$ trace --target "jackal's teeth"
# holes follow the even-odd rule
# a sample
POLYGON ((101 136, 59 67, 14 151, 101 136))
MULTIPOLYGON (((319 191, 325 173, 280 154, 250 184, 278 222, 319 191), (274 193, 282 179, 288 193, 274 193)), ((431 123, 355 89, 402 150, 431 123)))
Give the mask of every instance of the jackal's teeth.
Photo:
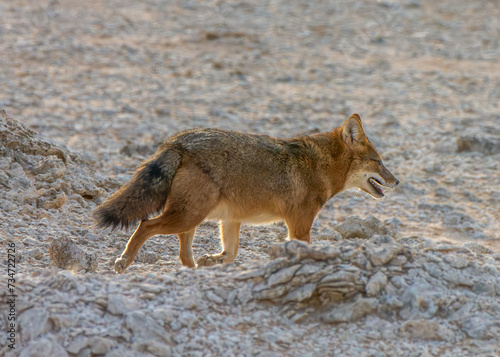
POLYGON ((384 195, 383 189, 382 188, 386 187, 378 181, 374 178, 369 178, 369 181, 370 183, 379 194, 384 195))

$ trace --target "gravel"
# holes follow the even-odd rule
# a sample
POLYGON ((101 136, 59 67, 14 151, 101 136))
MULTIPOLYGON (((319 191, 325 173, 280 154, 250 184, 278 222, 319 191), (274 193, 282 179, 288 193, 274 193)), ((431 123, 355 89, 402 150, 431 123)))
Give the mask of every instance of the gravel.
MULTIPOLYGON (((144 2, 53 1, 0 4, 0 83, 0 187, 0 243, 6 253, 7 243, 16 245, 17 337, 15 351, 2 344, 1 356, 326 356, 494 356, 500 354, 500 283, 500 165, 500 82, 499 9, 494 2, 455 0, 437 2, 409 1, 243 2, 148 1, 144 2), (401 184, 380 201, 354 190, 340 194, 326 204, 313 225, 311 248, 286 240, 285 225, 242 226, 239 254, 234 264, 194 270, 182 268, 178 256, 178 242, 174 236, 156 236, 147 241, 126 273, 116 277, 112 267, 132 232, 97 230, 91 219, 91 211, 130 177, 135 167, 167 137, 179 131, 197 127, 215 127, 287 137, 334 129, 353 113, 360 114, 369 137, 401 184)), ((208 221, 198 228, 193 248, 196 257, 220 251, 217 223, 208 221)), ((0 330, 8 331, 8 304, 1 304, 0 330)), ((7 260, 0 260, 0 269, 7 273, 7 260)), ((7 301, 5 289, 0 294, 7 301)))

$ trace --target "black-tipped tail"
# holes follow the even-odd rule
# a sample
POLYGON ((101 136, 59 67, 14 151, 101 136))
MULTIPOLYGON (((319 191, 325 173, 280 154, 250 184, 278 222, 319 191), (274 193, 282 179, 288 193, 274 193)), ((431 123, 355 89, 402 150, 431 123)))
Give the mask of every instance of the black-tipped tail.
POLYGON ((101 205, 95 210, 93 215, 97 222, 97 226, 102 228, 111 227, 114 229, 119 226, 126 229, 131 225, 142 219, 147 219, 150 215, 161 212, 164 208, 173 178, 182 158, 180 151, 171 147, 167 147, 160 151, 151 158, 142 163, 135 172, 131 180, 111 196, 101 205))

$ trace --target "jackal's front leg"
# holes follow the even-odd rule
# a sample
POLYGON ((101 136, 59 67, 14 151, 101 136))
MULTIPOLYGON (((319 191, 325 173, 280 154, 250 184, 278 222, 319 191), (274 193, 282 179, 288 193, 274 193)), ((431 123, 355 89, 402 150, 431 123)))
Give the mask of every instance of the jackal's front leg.
POLYGON ((223 249, 221 253, 213 255, 204 255, 197 260, 197 267, 211 266, 217 264, 228 263, 233 262, 236 257, 239 243, 239 234, 241 222, 229 221, 221 221, 221 237, 223 249))
POLYGON ((314 221, 315 215, 311 214, 309 215, 304 215, 300 217, 293 217, 285 219, 285 222, 288 228, 288 239, 294 239, 303 241, 309 244, 311 243, 311 237, 310 233, 311 227, 314 221))

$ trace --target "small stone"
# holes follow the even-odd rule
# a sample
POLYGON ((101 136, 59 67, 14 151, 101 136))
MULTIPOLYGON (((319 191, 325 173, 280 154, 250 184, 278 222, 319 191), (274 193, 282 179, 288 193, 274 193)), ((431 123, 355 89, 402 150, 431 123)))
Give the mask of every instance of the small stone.
POLYGON ((28 310, 20 314, 19 318, 19 322, 21 339, 25 343, 31 340, 35 340, 39 336, 44 334, 50 330, 49 317, 47 310, 43 308, 36 307, 28 310))
POLYGON ((457 269, 461 269, 465 268, 469 266, 470 262, 469 260, 461 256, 455 255, 447 255, 444 257, 444 261, 450 265, 452 267, 457 269))
POLYGON ((154 338, 154 339, 159 338, 166 343, 170 343, 170 336, 166 333, 165 329, 156 322, 152 317, 147 315, 144 311, 141 310, 128 313, 125 320, 127 328, 129 328, 137 338, 149 339, 154 338))
POLYGON ((234 276, 233 278, 237 280, 246 280, 251 279, 265 275, 264 274, 264 270, 262 269, 252 269, 254 270, 244 271, 243 271, 234 276))
POLYGON ((494 325, 498 325, 498 321, 492 321, 490 316, 485 313, 478 313, 471 316, 467 316, 459 321, 463 331, 471 338, 476 339, 490 339, 498 336, 498 328, 494 325))
POLYGON ((469 201, 474 202, 483 202, 483 199, 482 199, 478 197, 470 191, 464 190, 462 193, 469 201))
POLYGON ((221 304, 225 302, 224 299, 223 299, 217 295, 212 291, 211 292, 210 290, 205 292, 205 295, 209 301, 219 304, 221 304))
POLYGON ((294 290, 287 295, 283 300, 283 302, 287 302, 292 301, 297 302, 301 302, 310 298, 311 298, 316 288, 316 284, 310 283, 299 287, 298 289, 294 290))
POLYGON ((108 302, 107 309, 110 313, 115 314, 124 314, 127 310, 126 305, 125 307, 124 297, 121 295, 111 295, 111 293, 108 297, 108 302))
POLYGON ((307 254, 307 252, 311 250, 311 246, 305 242, 293 239, 289 241, 288 241, 284 244, 285 256, 286 258, 291 259, 295 257, 300 254, 303 255, 307 254))
POLYGON ((296 256, 301 260, 309 258, 316 260, 326 260, 336 258, 341 256, 341 251, 336 246, 326 245, 319 248, 311 249, 307 251, 301 249, 299 254, 296 256))
POLYGON ((149 251, 148 250, 143 248, 144 249, 140 249, 136 257, 135 261, 138 262, 146 264, 154 264, 162 257, 157 252, 153 252, 149 251))
POLYGON ((155 310, 156 315, 160 320, 164 322, 164 324, 170 324, 173 320, 177 319, 179 315, 179 311, 177 310, 172 306, 166 306, 155 310))
POLYGON ((391 236, 396 236, 399 231, 400 231, 402 226, 404 226, 403 222, 399 219, 395 217, 394 217, 384 221, 384 225, 387 227, 391 236))
POLYGON ((30 342, 28 346, 20 352, 19 357, 48 357, 46 356, 55 357, 68 357, 67 351, 51 338, 43 338, 38 340, 30 342))
POLYGON ((356 301, 342 305, 338 307, 335 307, 330 311, 326 313, 321 316, 321 320, 327 323, 331 323, 350 322, 356 321, 376 311, 378 305, 378 301, 374 298, 358 298, 356 301))
POLYGON ((198 308, 200 304, 201 296, 193 295, 185 295, 178 298, 177 303, 180 306, 190 310, 194 310, 198 308))
POLYGON ((286 251, 283 245, 284 244, 274 244, 270 246, 268 251, 270 258, 270 259, 274 260, 278 258, 283 257, 286 255, 286 251))
POLYGON ((373 216, 370 216, 364 220, 357 216, 349 216, 342 224, 335 226, 335 230, 339 232, 344 239, 351 238, 361 238, 366 239, 371 237, 376 234, 380 235, 384 235, 389 233, 388 228, 384 226, 380 220, 373 216))
POLYGON ((238 294, 239 293, 235 290, 231 290, 233 291, 228 292, 226 300, 227 305, 232 305, 234 304, 238 294))
POLYGON ((292 279, 295 273, 295 272, 302 266, 298 264, 280 270, 270 275, 270 276, 268 280, 268 286, 271 287, 288 282, 292 279))
POLYGON ((491 155, 495 154, 500 153, 500 138, 492 136, 486 135, 468 135, 460 137, 457 141, 457 153, 466 152, 480 152, 487 155, 491 155))
POLYGON ((387 235, 383 236, 375 236, 364 244, 366 253, 368 258, 374 266, 381 266, 386 264, 402 252, 402 247, 397 243, 390 236, 387 235))
POLYGON ((443 275, 443 271, 442 269, 443 267, 439 264, 434 263, 430 262, 424 262, 423 265, 424 268, 432 277, 440 279, 443 275))
POLYGON ((286 286, 281 285, 271 289, 266 289, 256 293, 256 296, 261 300, 274 300, 284 295, 287 289, 286 286))
POLYGON ((190 311, 184 311, 179 315, 179 319, 183 326, 186 326, 190 328, 198 321, 198 316, 194 313, 190 311))
POLYGON ((379 271, 374 275, 370 278, 366 285, 365 289, 368 296, 375 296, 386 287, 388 280, 387 281, 387 276, 383 273, 379 271))
POLYGON ((411 236, 407 236, 397 239, 397 242, 406 246, 411 246, 409 247, 425 245, 428 241, 424 238, 419 236, 413 235, 411 236))
POLYGON ((93 357, 93 355, 91 351, 91 348, 83 348, 77 355, 77 357, 93 357))
POLYGON ((108 299, 107 310, 111 313, 115 315, 124 315, 132 311, 136 310, 140 308, 140 302, 133 298, 118 294, 109 294, 108 299))
POLYGON ((316 273, 322 270, 322 265, 318 264, 302 264, 299 269, 295 272, 295 276, 297 277, 303 275, 311 275, 316 273))
POLYGON ((120 149, 119 153, 130 157, 135 156, 141 156, 146 157, 153 154, 155 150, 150 146, 149 145, 133 144, 128 144, 126 145, 120 149))
POLYGON ((68 313, 70 312, 61 311, 61 313, 54 313, 50 316, 50 320, 52 324, 52 329, 57 331, 61 329, 73 328, 77 326, 78 322, 75 318, 74 314, 68 313))
MULTIPOLYGON (((105 355, 105 357, 137 357, 138 355, 131 350, 120 346, 119 347, 112 350, 105 355)), ((158 354, 154 356, 159 356, 163 357, 164 356, 169 357, 172 355, 170 354, 166 354, 164 355, 158 354)), ((149 343, 152 345, 159 342, 153 341, 149 343)), ((90 357, 90 353, 89 356, 84 356, 86 357, 90 357)))
POLYGON ((97 271, 97 257, 95 253, 91 254, 86 252, 81 248, 72 240, 66 237, 64 238, 54 239, 49 246, 49 254, 51 259, 57 267, 77 272, 82 270, 87 271, 97 271))
POLYGON ((116 344, 113 340, 97 336, 92 339, 91 344, 91 349, 92 353, 97 354, 103 354, 103 355, 109 352, 116 344))
POLYGON ((67 195, 63 192, 57 192, 53 187, 41 195, 37 200, 36 204, 38 208, 49 209, 58 209, 62 207, 67 201, 67 195))
POLYGON ((341 265, 333 272, 324 276, 318 283, 323 284, 333 282, 349 282, 354 283, 359 281, 360 274, 360 270, 353 266, 345 265, 341 265))
POLYGON ((316 240, 320 241, 337 242, 341 240, 342 239, 342 235, 337 231, 335 230, 331 230, 333 231, 326 233, 328 234, 321 234, 317 236, 316 235, 316 240))
POLYGON ((71 342, 70 343, 66 348, 66 351, 72 354, 77 354, 86 347, 88 346, 89 342, 89 338, 88 338, 84 336, 79 336, 71 342))
POLYGON ((350 216, 341 224, 335 226, 335 230, 337 230, 344 239, 353 238, 366 238, 366 233, 364 228, 363 221, 360 217, 356 216, 350 216))
POLYGON ((397 255, 396 257, 391 260, 388 264, 392 266, 401 266, 405 264, 408 260, 405 255, 397 255))
POLYGON ((31 249, 24 252, 22 256, 24 260, 25 259, 32 259, 39 260, 43 259, 43 258, 46 253, 46 249, 42 249, 41 247, 38 247, 31 249))
POLYGON ((462 247, 466 248, 472 252, 478 254, 482 255, 487 254, 491 254, 494 252, 493 251, 485 246, 475 242, 467 242, 462 245, 462 247))
POLYGON ((398 298, 398 299, 405 304, 399 312, 400 317, 404 319, 414 318, 418 317, 428 319, 432 318, 437 312, 441 303, 442 295, 440 292, 436 292, 434 286, 424 281, 420 280, 412 284, 406 285, 406 281, 401 288, 402 292, 398 298))
POLYGON ((479 239, 488 239, 474 219, 468 215, 460 212, 452 212, 452 213, 444 215, 442 219, 442 225, 451 231, 459 233, 463 236, 468 238, 479 239))
POLYGON ((252 300, 252 296, 253 298, 251 287, 247 286, 243 287, 245 288, 241 288, 238 290, 237 299, 239 302, 245 305, 251 300, 252 300))
POLYGON ((10 200, 0 199, 0 210, 7 212, 10 212, 16 210, 18 207, 19 206, 10 200))
POLYGON ((405 336, 411 339, 422 340, 451 340, 453 337, 453 332, 447 328, 434 321, 420 319, 404 322, 400 329, 400 333, 405 336))
POLYGON ((150 340, 147 345, 147 351, 155 356, 162 357, 169 357, 173 355, 170 346, 164 344, 155 340, 150 340))
POLYGON ((367 259, 366 255, 361 253, 362 252, 356 252, 358 253, 350 257, 347 261, 359 268, 363 269, 364 270, 370 270, 373 268, 371 262, 367 259))
MULTIPOLYGON (((267 277, 273 273, 289 265, 289 259, 288 259, 284 257, 279 257, 277 258, 272 260, 263 266, 264 276, 267 277)), ((285 255, 286 254, 287 254, 285 250, 283 250, 285 255)), ((295 254, 292 255, 295 257, 295 254)))
POLYGON ((438 197, 443 197, 448 198, 452 195, 449 190, 444 187, 437 187, 435 191, 435 195, 438 197))

